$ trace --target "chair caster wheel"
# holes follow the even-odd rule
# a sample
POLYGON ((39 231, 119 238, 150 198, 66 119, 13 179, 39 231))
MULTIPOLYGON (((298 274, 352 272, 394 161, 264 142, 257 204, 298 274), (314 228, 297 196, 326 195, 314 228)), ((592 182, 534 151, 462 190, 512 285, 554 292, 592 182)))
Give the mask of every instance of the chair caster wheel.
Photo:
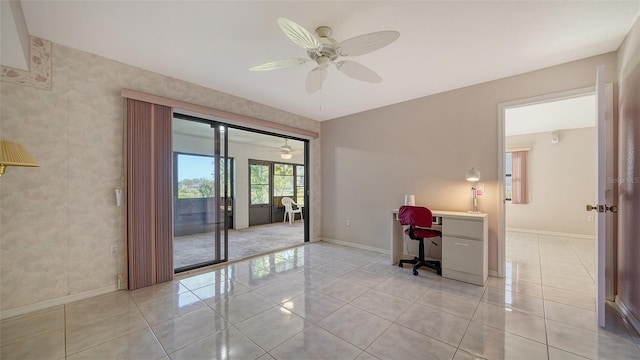
POLYGON ((418 276, 419 274, 417 270, 413 270, 413 274, 414 276, 418 276))
POLYGON ((403 268, 403 264, 401 263, 400 263, 397 265, 401 268, 403 268))

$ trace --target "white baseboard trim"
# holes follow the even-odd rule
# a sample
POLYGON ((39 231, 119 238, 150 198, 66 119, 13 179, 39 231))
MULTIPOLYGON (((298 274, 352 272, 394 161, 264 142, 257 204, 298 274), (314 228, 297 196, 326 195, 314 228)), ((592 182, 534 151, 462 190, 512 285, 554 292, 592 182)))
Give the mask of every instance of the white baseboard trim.
POLYGON ((498 272, 495 270, 489 270, 488 273, 488 275, 494 277, 498 277, 498 272))
MULTIPOLYGON (((63 305, 78 301, 113 292, 118 291, 117 285, 110 286, 84 292, 69 295, 54 299, 44 301, 10 309, 0 311, 0 320, 17 316, 61 305, 63 305)), ((126 288, 126 284, 124 284, 122 288, 126 288)))
POLYGON ((581 234, 569 233, 549 231, 531 229, 517 228, 507 228, 504 230, 514 232, 532 233, 548 235, 554 236, 558 236, 587 239, 595 240, 595 235, 581 234))
POLYGON ((616 295, 614 304, 616 305, 615 307, 623 316, 626 319, 636 332, 638 334, 640 334, 640 322, 629 309, 624 303, 620 297, 616 295))
POLYGON ((327 238, 323 237, 322 240, 323 241, 340 245, 366 250, 378 252, 380 253, 389 255, 391 250, 387 250, 369 246, 339 240, 327 238))

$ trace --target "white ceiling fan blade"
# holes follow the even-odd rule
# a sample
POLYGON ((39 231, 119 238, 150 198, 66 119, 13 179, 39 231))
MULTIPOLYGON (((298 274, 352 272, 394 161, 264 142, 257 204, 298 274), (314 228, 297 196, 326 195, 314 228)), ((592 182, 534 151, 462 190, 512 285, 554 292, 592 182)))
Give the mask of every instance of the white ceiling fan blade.
POLYGON ((264 71, 280 69, 293 67, 310 61, 310 59, 298 58, 288 58, 290 59, 285 59, 266 63, 254 66, 249 69, 251 71, 264 71))
POLYGON ((358 36, 342 41, 338 46, 338 53, 343 56, 357 56, 372 52, 388 45, 400 37, 400 33, 396 31, 379 31, 358 36))
POLYGON ((306 81, 306 91, 309 93, 313 93, 321 89, 323 83, 327 75, 327 70, 324 68, 316 67, 308 73, 306 81))
POLYGON ((282 31, 295 43, 301 47, 309 51, 319 50, 321 47, 319 40, 311 33, 305 29, 301 26, 294 22, 285 18, 279 18, 278 23, 282 31))
POLYGON ((382 78, 376 73, 372 70, 365 66, 353 61, 347 60, 345 61, 340 61, 335 64, 338 70, 342 72, 346 75, 354 79, 374 83, 378 83, 382 81, 382 78))

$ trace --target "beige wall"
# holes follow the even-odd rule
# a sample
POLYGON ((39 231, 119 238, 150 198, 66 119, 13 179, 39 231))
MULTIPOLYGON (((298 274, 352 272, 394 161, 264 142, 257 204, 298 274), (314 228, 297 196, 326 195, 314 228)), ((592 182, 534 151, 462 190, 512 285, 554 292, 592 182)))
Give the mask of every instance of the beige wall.
POLYGON ((619 212, 617 216, 618 220, 618 283, 617 292, 619 297, 629 310, 635 319, 637 328, 640 332, 640 223, 637 218, 640 213, 640 155, 640 121, 640 17, 635 24, 623 43, 618 53, 619 106, 618 189, 618 198, 619 212))
MULTIPOLYGON (((92 291, 103 292, 115 289, 117 274, 126 274, 126 264, 123 209, 115 206, 114 189, 121 177, 123 103, 119 91, 124 87, 319 132, 321 127, 318 122, 236 97, 59 45, 53 43, 53 89, 49 91, 4 82, 0 83, 1 99, 1 115, 0 134, 2 138, 22 143, 40 163, 40 168, 9 168, 0 185, 0 283, 0 310, 6 310, 92 291), (111 244, 119 244, 120 256, 109 256, 109 250, 111 244)), ((319 237, 320 215, 320 140, 311 143, 314 155, 311 170, 317 176, 312 176, 314 226, 311 231, 314 239, 319 237)))
POLYGON ((338 119, 322 122, 322 237, 388 250, 391 225, 390 210, 402 204, 404 194, 416 194, 416 204, 436 209, 465 211, 470 208, 470 186, 464 179, 465 172, 473 165, 481 171, 486 194, 479 198, 479 209, 489 214, 489 268, 497 271, 498 151, 498 133, 497 104, 509 101, 591 86, 595 84, 596 65, 605 64, 610 69, 608 81, 615 81, 616 57, 614 52, 537 71, 417 99, 338 119), (351 226, 346 226, 345 219, 351 219, 351 226))
POLYGON ((584 205, 591 203, 595 195, 597 174, 595 158, 596 154, 595 127, 559 131, 559 143, 551 144, 551 136, 549 132, 505 137, 506 148, 521 146, 532 146, 527 159, 529 204, 515 204, 506 202, 506 227, 575 234, 595 235, 595 222, 588 222, 588 216, 595 216, 585 212, 584 205))

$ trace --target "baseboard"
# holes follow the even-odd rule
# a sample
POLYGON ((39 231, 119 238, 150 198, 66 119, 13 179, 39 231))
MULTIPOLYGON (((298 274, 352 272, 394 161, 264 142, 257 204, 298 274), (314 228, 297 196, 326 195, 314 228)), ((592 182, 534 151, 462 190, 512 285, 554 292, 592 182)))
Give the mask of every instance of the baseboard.
POLYGON ((620 297, 616 295, 614 304, 617 309, 623 316, 633 328, 637 334, 640 334, 640 322, 629 309, 624 303, 620 297))
POLYGON ((586 239, 595 240, 595 235, 581 234, 569 233, 538 230, 533 229, 515 228, 505 228, 506 231, 516 232, 531 233, 548 235, 555 236, 578 238, 586 239))
POLYGON ((488 275, 492 277, 498 277, 498 272, 495 270, 488 270, 488 275))
POLYGON ((384 254, 390 254, 390 250, 387 250, 373 247, 344 241, 333 239, 323 237, 322 240, 323 241, 336 244, 365 250, 377 252, 384 254))
MULTIPOLYGON (((54 299, 48 300, 19 307, 0 311, 0 320, 17 316, 61 305, 63 305, 78 301, 113 292, 118 291, 116 284, 111 286, 105 287, 89 291, 69 295, 54 299)), ((122 288, 126 288, 126 284, 124 284, 122 288)))

